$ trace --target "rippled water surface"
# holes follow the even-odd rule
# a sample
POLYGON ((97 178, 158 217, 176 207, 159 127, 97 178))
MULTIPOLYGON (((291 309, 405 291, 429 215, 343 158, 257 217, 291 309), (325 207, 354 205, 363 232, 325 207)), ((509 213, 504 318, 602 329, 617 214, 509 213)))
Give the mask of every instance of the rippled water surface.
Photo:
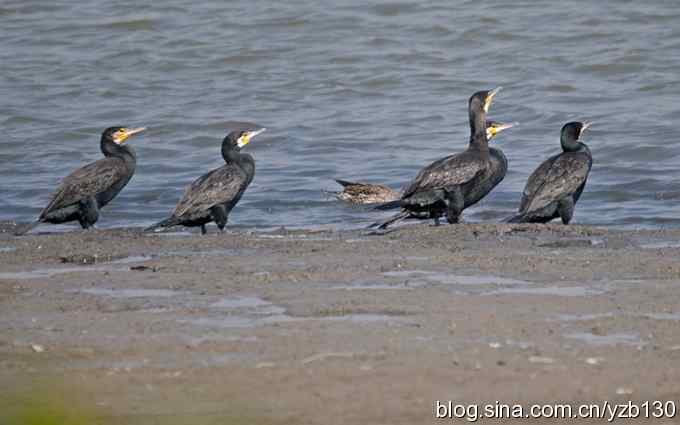
POLYGON ((0 6, 0 130, 0 219, 26 221, 38 214, 60 179, 75 168, 100 157, 99 134, 107 125, 147 125, 148 133, 130 140, 139 154, 136 176, 113 203, 104 209, 98 226, 145 225, 164 217, 180 197, 184 186, 202 173, 221 164, 218 147, 227 129, 244 120, 270 128, 247 148, 258 161, 255 181, 231 216, 231 224, 242 227, 307 226, 359 227, 378 217, 374 212, 349 207, 323 196, 322 189, 336 189, 331 178, 340 177, 382 182, 398 188, 431 160, 465 148, 468 138, 466 103, 472 91, 504 85, 490 113, 494 119, 521 123, 496 139, 511 162, 507 178, 479 205, 465 213, 468 221, 499 220, 514 211, 526 178, 540 161, 559 150, 559 129, 565 121, 587 119, 596 122, 586 136, 595 160, 588 187, 576 211, 575 223, 633 226, 680 225, 680 138, 675 130, 680 119, 680 9, 675 1, 537 1, 515 2, 487 1, 371 2, 354 0, 330 1, 166 1, 142 6, 132 1, 1 1, 0 6))

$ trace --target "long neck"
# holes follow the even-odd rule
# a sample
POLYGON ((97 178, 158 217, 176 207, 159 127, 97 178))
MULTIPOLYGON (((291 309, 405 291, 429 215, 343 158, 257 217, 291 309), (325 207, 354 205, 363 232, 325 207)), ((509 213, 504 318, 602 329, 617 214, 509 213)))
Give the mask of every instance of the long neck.
POLYGON ((233 146, 228 142, 224 142, 222 146, 222 155, 225 162, 229 164, 232 163, 236 163, 236 164, 240 163, 242 159, 242 155, 237 148, 233 146))
POLYGON ((470 142, 469 148, 483 152, 488 153, 488 142, 486 132, 486 112, 481 108, 477 108, 471 107, 469 112, 470 134, 470 142))
POLYGON ((222 154, 226 164, 233 164, 239 167, 248 175, 252 178, 254 171, 255 166, 254 161, 251 155, 243 153, 229 145, 223 145, 222 154))
POLYGON ((239 164, 242 169, 246 172, 246 174, 250 176, 251 179, 254 174, 255 168, 255 164, 254 160, 252 156, 248 154, 240 154, 241 156, 241 161, 239 164))
POLYGON ((117 144, 112 141, 104 139, 101 142, 100 146, 101 150, 105 157, 114 157, 122 159, 131 169, 134 169, 136 162, 136 154, 133 148, 129 146, 121 145, 117 144))
POLYGON ((576 152, 582 150, 588 150, 587 146, 572 136, 568 135, 561 135, 561 145, 564 152, 576 152))

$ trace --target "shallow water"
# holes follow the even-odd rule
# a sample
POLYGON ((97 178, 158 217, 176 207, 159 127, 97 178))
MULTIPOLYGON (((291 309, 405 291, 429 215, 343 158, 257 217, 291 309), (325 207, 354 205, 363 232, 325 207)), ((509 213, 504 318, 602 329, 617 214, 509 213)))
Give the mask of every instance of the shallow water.
POLYGON ((617 313, 611 312, 607 312, 605 313, 600 313, 578 314, 560 314, 556 316, 555 320, 559 321, 570 322, 588 321, 608 318, 615 317, 617 313))
POLYGON ((111 297, 114 298, 139 298, 172 297, 181 293, 177 291, 164 289, 136 289, 124 288, 120 289, 100 288, 87 288, 77 291, 86 294, 111 297))
POLYGON ((70 273, 97 272, 103 272, 122 271, 127 269, 123 269, 110 266, 82 266, 78 267, 45 268, 27 271, 11 272, 0 272, 0 279, 7 280, 20 280, 31 279, 48 278, 56 275, 70 273))
POLYGON ((31 270, 14 272, 0 272, 0 279, 13 279, 20 280, 29 279, 48 278, 56 275, 68 273, 99 272, 130 271, 130 267, 124 267, 123 265, 131 264, 146 261, 153 257, 148 256, 129 256, 112 261, 103 263, 103 265, 82 265, 74 267, 52 267, 40 268, 31 270))
POLYGON ((414 270, 403 270, 401 271, 392 271, 383 273, 383 276, 390 278, 404 279, 408 285, 413 286, 428 284, 459 285, 466 285, 475 286, 486 285, 509 286, 517 286, 532 285, 532 282, 490 275, 459 275, 438 271, 414 270))
POLYGON ((581 297, 597 295, 601 295, 606 292, 603 290, 579 286, 566 286, 562 287, 554 286, 548 286, 545 287, 503 288, 487 292, 486 295, 531 295, 542 296, 546 295, 551 296, 574 297, 581 297))
POLYGON ((213 250, 180 250, 166 251, 161 254, 161 256, 194 257, 219 257, 242 256, 248 255, 254 252, 251 250, 226 249, 217 249, 213 250))
POLYGON ((347 285, 338 285, 329 287, 328 289, 333 290, 357 290, 362 291, 385 290, 411 290, 423 285, 417 284, 413 285, 409 284, 398 284, 380 283, 366 282, 362 281, 360 282, 355 282, 351 284, 347 285))
POLYGON ((643 317, 646 317, 650 319, 657 320, 661 320, 680 321, 680 313, 648 313, 643 315, 643 317))
POLYGON ((642 340, 638 334, 632 333, 615 333, 603 335, 598 335, 587 332, 577 332, 564 335, 565 337, 581 341, 590 345, 629 345, 642 346, 646 344, 646 342, 642 340))
POLYGON ((77 167, 99 158, 98 135, 107 125, 147 125, 147 133, 131 140, 138 153, 137 174, 117 199, 103 211, 98 226, 147 225, 168 215, 188 182, 221 163, 218 146, 227 129, 247 120, 270 129, 247 148, 257 159, 256 179, 229 220, 235 227, 328 226, 340 228, 362 226, 376 218, 376 213, 327 199, 321 189, 335 189, 332 177, 384 182, 398 189, 429 161, 464 148, 467 140, 466 101, 474 90, 504 85, 490 113, 496 119, 521 123, 498 138, 511 164, 506 180, 477 207, 466 212, 466 221, 495 221, 512 214, 527 176, 541 160, 558 151, 559 127, 568 120, 587 119, 596 122, 586 136, 596 160, 586 191, 576 210, 575 223, 622 226, 680 226, 680 170, 677 165, 680 148, 674 128, 680 117, 678 106, 680 54, 679 9, 674 1, 526 2, 477 1, 323 2, 191 2, 176 0, 144 5, 124 0, 80 2, 8 0, 0 8, 0 64, 0 125, 2 129, 0 219, 26 221, 37 215, 60 179, 77 167))
POLYGON ((643 249, 653 249, 676 248, 680 248, 680 241, 659 241, 661 242, 656 242, 640 244, 639 247, 643 249))
POLYGON ((257 316, 242 314, 244 315, 230 315, 210 317, 203 317, 187 319, 178 319, 178 323, 184 323, 211 328, 247 328, 279 324, 291 322, 316 321, 341 322, 348 322, 361 324, 380 323, 384 323, 388 325, 407 323, 402 317, 382 314, 350 314, 339 316, 317 316, 303 317, 275 313, 270 315, 264 314, 257 316))

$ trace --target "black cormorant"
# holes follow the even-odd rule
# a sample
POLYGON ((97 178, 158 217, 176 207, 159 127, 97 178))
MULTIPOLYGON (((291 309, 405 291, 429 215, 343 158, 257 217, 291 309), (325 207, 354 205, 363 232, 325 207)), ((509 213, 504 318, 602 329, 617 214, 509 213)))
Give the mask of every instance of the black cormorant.
MULTIPOLYGON (((386 185, 361 182, 353 182, 340 179, 334 180, 344 188, 341 192, 331 192, 337 199, 348 202, 352 204, 370 204, 385 203, 399 200, 401 197, 401 192, 392 189, 386 185)), ((498 184, 506 174, 507 168, 507 160, 500 149, 489 147, 493 172, 492 177, 495 182, 494 186, 498 184)), ((509 124, 488 120, 486 124, 487 138, 489 142, 499 133, 504 130, 514 126, 514 124, 509 124)))
POLYGON ((63 223, 77 220, 84 229, 88 229, 97 222, 99 215, 99 210, 110 202, 126 185, 133 176, 136 165, 136 155, 132 147, 124 144, 130 136, 142 132, 145 128, 110 127, 102 133, 100 145, 104 158, 78 169, 63 179, 62 183, 53 195, 50 202, 43 210, 37 220, 19 231, 17 235, 25 234, 40 223, 63 223))
MULTIPOLYGON (((458 223, 461 214, 464 209, 476 203, 489 193, 500 180, 495 176, 486 132, 486 115, 493 99, 499 89, 489 91, 478 91, 469 98, 469 122, 471 131, 468 148, 464 152, 446 157, 436 161, 421 170, 416 177, 405 189, 400 200, 392 203, 388 203, 378 208, 385 209, 399 207, 403 210, 398 214, 382 222, 374 223, 371 227, 385 228, 391 224, 407 218, 434 219, 435 225, 439 225, 439 218, 444 214, 449 223, 458 223)), ((506 167, 500 167, 501 172, 506 167)))
POLYGON ((232 131, 223 139, 221 151, 226 164, 200 177, 189 186, 170 217, 146 229, 148 231, 158 228, 179 225, 191 227, 200 225, 202 234, 206 233, 206 224, 214 221, 222 232, 228 220, 228 215, 237 203, 253 179, 255 172, 255 162, 251 155, 240 153, 241 148, 248 144, 253 138, 266 130, 263 128, 258 130, 232 131))
POLYGON ((545 161, 530 175, 523 192, 518 214, 507 221, 511 223, 546 223, 559 216, 564 224, 568 224, 572 218, 576 204, 585 187, 588 176, 592 166, 592 155, 587 145, 579 141, 583 133, 591 123, 575 122, 569 122, 562 127, 561 134, 561 144, 563 152, 551 157, 545 161))

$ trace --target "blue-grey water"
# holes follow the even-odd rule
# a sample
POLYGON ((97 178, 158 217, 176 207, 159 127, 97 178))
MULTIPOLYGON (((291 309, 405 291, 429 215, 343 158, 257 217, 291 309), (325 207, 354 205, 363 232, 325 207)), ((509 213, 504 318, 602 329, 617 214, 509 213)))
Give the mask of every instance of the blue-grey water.
POLYGON ((201 174, 222 164, 218 149, 231 121, 251 121, 270 130, 247 147, 257 160, 256 178, 229 220, 238 227, 307 226, 358 227, 382 215, 325 198, 322 189, 336 189, 332 179, 338 177, 388 183, 397 189, 430 161, 465 148, 468 136, 466 101, 475 90, 504 86, 491 109, 491 118, 521 123, 496 139, 509 158, 510 170, 504 181, 479 205, 465 212, 467 221, 496 221, 513 213, 528 174, 546 157, 559 151, 560 125, 571 120, 595 121, 584 137, 594 154, 594 168, 574 218, 577 223, 619 226, 680 226, 680 101, 680 9, 675 1, 450 1, 215 1, 170 0, 143 5, 136 1, 6 0, 0 2, 0 220, 28 221, 37 215, 62 177, 74 169, 99 158, 99 134, 110 125, 148 126, 147 133, 129 140, 139 155, 135 178, 101 214, 99 227, 147 225, 169 214, 186 185, 201 174))

